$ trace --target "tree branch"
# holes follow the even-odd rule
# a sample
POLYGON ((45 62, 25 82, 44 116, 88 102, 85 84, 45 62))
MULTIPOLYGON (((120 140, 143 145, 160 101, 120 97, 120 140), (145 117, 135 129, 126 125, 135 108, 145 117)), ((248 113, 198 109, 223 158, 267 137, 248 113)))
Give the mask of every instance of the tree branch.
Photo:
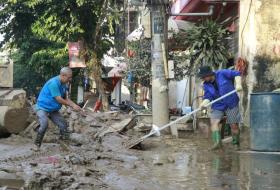
POLYGON ((106 11, 105 11, 108 5, 109 0, 104 0, 103 3, 103 4, 100 10, 100 17, 99 17, 97 22, 95 31, 93 39, 95 40, 95 45, 94 43, 93 47, 94 52, 97 48, 97 44, 99 40, 100 41, 99 37, 100 35, 102 21, 105 19, 106 11))

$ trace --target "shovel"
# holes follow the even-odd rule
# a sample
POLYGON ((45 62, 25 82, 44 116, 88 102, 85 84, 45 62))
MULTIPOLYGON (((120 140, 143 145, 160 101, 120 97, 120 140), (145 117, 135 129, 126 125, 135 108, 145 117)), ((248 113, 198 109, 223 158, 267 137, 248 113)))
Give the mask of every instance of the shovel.
MULTIPOLYGON (((199 108, 195 110, 167 124, 159 128, 157 129, 159 130, 153 130, 148 134, 136 140, 132 141, 129 142, 125 144, 125 147, 129 149, 134 147, 145 140, 147 138, 170 126, 184 119, 189 117, 194 114, 202 110, 199 108)), ((207 107, 208 107, 217 102, 237 92, 237 90, 234 90, 222 96, 211 102, 204 106, 207 107)))

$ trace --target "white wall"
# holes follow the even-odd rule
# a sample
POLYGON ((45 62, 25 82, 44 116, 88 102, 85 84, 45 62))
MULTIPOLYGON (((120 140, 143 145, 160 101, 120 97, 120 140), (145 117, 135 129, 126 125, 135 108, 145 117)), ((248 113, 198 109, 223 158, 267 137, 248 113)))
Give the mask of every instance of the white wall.
POLYGON ((115 87, 113 92, 111 94, 111 99, 116 101, 113 102, 115 103, 113 104, 118 105, 123 101, 130 100, 130 93, 128 87, 125 86, 122 82, 122 80, 120 80, 115 87))

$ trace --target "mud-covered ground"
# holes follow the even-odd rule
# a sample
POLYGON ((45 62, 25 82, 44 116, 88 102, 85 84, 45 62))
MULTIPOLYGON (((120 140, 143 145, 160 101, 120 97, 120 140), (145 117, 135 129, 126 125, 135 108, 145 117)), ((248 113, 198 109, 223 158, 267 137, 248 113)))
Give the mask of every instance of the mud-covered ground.
POLYGON ((231 144, 225 144, 222 151, 212 152, 208 150, 211 145, 210 139, 204 138, 197 132, 180 132, 180 138, 175 139, 170 136, 152 137, 142 143, 142 150, 126 149, 123 144, 130 140, 131 134, 140 136, 145 133, 136 132, 131 129, 127 132, 116 133, 111 131, 118 130, 120 126, 126 125, 131 115, 112 114, 87 117, 82 119, 75 118, 72 140, 69 147, 57 142, 58 131, 54 126, 50 126, 40 153, 35 153, 30 150, 34 134, 33 130, 27 129, 24 133, 0 140, 0 189, 33 189, 38 190, 43 189, 47 190, 68 189, 112 189, 137 190, 184 189, 197 190, 204 189, 208 190, 247 189, 279 189, 280 183, 280 156, 276 155, 247 153, 248 147, 248 131, 244 130, 242 134, 242 152, 236 152, 232 149, 231 144))

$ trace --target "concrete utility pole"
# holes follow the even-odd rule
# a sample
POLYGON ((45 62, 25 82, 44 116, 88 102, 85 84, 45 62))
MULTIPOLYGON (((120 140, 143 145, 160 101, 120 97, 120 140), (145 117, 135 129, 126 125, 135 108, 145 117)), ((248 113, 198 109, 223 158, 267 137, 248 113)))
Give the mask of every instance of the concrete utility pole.
POLYGON ((151 3, 152 10, 151 14, 152 32, 152 44, 151 48, 152 56, 152 106, 153 124, 159 127, 169 123, 169 113, 168 90, 168 85, 165 73, 164 64, 164 60, 167 53, 163 52, 167 50, 162 48, 168 46, 164 45, 166 42, 165 34, 167 34, 166 27, 166 17, 165 6, 162 0, 153 0, 151 3))

